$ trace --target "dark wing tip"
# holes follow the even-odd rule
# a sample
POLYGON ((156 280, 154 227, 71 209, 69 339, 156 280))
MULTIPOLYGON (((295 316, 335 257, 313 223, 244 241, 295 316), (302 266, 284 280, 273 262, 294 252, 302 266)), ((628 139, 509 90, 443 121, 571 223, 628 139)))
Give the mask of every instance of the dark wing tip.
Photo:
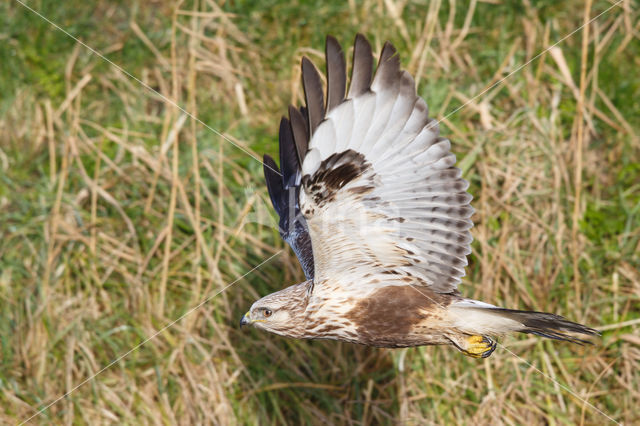
POLYGON ((325 42, 325 46, 326 50, 330 49, 335 49, 342 52, 342 48, 337 38, 331 35, 327 35, 326 38, 325 42))
POLYGON ((384 62, 391 59, 391 58, 395 57, 399 66, 399 60, 397 52, 397 50, 391 42, 387 41, 386 41, 383 46, 381 53, 380 59, 380 63, 384 62))
POLYGON ((291 127, 300 166, 302 165, 308 149, 309 138, 307 122, 302 112, 292 105, 289 105, 289 111, 290 125, 291 127))
POLYGON ((280 176, 280 171, 278 166, 275 161, 270 155, 264 153, 263 158, 263 167, 266 172, 272 173, 278 176, 280 176))
POLYGON ((401 65, 399 56, 396 49, 388 40, 384 45, 380 57, 374 80, 372 85, 378 90, 384 89, 397 86, 401 80, 401 65))
POLYGON ((284 201, 284 189, 282 180, 279 169, 273 158, 266 154, 263 157, 263 169, 269 195, 273 206, 280 217, 285 210, 284 201))
POLYGON ((354 48, 358 47, 358 46, 367 50, 371 50, 371 46, 367 38, 364 34, 361 33, 357 33, 355 37, 354 46, 354 48))
POLYGON ((324 94, 321 77, 319 72, 315 66, 307 57, 303 57, 301 65, 303 85, 308 112, 309 122, 309 134, 312 135, 317 127, 324 118, 324 94))
POLYGON ((284 188, 288 188, 294 186, 298 173, 301 169, 292 131, 290 122, 287 118, 283 117, 281 119, 279 133, 279 144, 280 164, 284 188))
POLYGON ((327 113, 341 103, 344 99, 346 88, 346 63, 343 51, 341 46, 335 37, 328 35, 326 39, 326 50, 325 48, 327 75, 327 113))
POLYGON ((367 92, 370 88, 373 71, 373 56, 372 49, 370 44, 364 35, 358 33, 355 38, 353 55, 351 79, 348 97, 353 98, 367 92))

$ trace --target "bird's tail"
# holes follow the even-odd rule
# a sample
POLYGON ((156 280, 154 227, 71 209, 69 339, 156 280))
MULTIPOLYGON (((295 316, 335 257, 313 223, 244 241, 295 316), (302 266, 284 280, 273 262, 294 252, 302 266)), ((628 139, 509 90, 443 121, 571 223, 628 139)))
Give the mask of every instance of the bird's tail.
POLYGON ((574 334, 586 336, 600 335, 597 330, 578 323, 572 322, 559 315, 542 312, 514 310, 502 308, 476 301, 467 300, 450 306, 455 311, 456 328, 466 333, 481 335, 502 335, 508 332, 519 332, 536 335, 552 339, 566 341, 578 344, 589 344, 592 342, 574 336, 574 334))

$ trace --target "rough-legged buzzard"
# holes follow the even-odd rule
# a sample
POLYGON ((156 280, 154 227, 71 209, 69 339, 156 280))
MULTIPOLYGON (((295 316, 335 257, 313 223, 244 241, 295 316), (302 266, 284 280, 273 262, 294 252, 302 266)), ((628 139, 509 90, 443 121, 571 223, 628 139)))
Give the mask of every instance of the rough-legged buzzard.
POLYGON ((439 135, 438 122, 428 116, 427 103, 417 96, 413 77, 402 69, 395 49, 389 42, 384 45, 375 73, 371 45, 359 34, 355 39, 350 85, 347 91, 346 63, 341 47, 333 37, 328 37, 326 45, 327 77, 326 103, 321 75, 307 58, 302 59, 302 74, 306 103, 303 108, 289 107, 289 118, 283 118, 280 125, 280 169, 271 157, 264 156, 264 172, 272 203, 280 218, 280 231, 283 239, 294 249, 308 280, 257 300, 240 322, 288 337, 333 339, 379 347, 403 347, 438 344, 452 345, 472 357, 488 357, 496 347, 494 338, 507 332, 521 332, 578 343, 585 342, 571 334, 595 335, 597 331, 550 313, 510 310, 463 297, 457 288, 464 271, 470 250, 473 208, 467 182, 462 178, 448 140, 439 135))

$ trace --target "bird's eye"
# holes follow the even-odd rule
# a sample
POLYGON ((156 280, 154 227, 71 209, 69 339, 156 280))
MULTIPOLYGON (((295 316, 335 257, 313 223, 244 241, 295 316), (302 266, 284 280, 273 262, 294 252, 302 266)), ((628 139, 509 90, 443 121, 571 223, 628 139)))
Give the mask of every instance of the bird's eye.
POLYGON ((266 318, 271 316, 272 315, 272 311, 269 309, 265 309, 263 312, 264 317, 266 318))

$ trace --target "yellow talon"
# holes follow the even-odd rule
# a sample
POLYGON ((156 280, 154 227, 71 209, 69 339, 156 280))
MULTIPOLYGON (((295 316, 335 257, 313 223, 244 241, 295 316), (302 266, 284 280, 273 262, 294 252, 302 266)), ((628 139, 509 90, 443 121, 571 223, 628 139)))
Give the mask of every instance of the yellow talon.
POLYGON ((491 339, 485 336, 473 335, 465 339, 467 346, 461 351, 466 355, 475 358, 485 358, 491 355, 491 353, 497 348, 497 343, 491 339))

